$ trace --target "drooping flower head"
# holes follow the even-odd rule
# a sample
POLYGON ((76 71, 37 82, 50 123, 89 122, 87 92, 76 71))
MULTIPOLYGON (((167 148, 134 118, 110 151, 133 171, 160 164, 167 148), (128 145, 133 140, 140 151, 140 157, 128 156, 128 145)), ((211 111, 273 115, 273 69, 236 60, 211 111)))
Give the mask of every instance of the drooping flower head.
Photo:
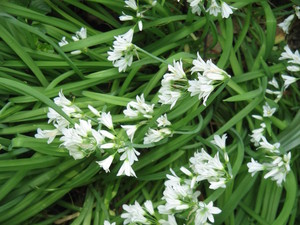
POLYGON ((113 48, 111 48, 111 51, 108 51, 108 60, 113 62, 114 67, 118 67, 119 72, 123 71, 124 72, 129 65, 130 67, 133 61, 133 57, 135 50, 134 44, 132 44, 132 42, 134 31, 135 30, 131 29, 126 33, 118 36, 115 36, 115 40, 113 43, 113 48))

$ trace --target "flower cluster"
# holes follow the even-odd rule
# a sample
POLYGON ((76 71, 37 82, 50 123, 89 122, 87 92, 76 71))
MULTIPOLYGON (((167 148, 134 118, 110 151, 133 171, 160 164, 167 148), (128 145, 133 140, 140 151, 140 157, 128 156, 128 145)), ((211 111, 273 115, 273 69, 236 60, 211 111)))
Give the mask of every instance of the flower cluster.
MULTIPOLYGON (((54 125, 55 129, 51 130, 43 130, 39 128, 37 129, 37 133, 34 137, 39 138, 48 139, 47 143, 49 144, 54 140, 57 135, 61 135, 63 130, 69 126, 69 121, 59 114, 53 109, 49 107, 49 111, 47 114, 48 120, 49 118, 48 123, 52 123, 54 125)), ((74 104, 65 97, 62 91, 60 91, 58 97, 54 98, 54 103, 62 108, 63 112, 71 118, 81 118, 83 115, 81 109, 74 104)))
POLYGON ((209 221, 213 223, 214 219, 213 214, 217 214, 222 211, 218 208, 213 206, 213 202, 209 202, 208 204, 203 201, 199 201, 198 199, 201 193, 197 190, 197 186, 194 181, 194 175, 186 168, 182 167, 181 171, 189 176, 189 178, 182 178, 176 175, 176 173, 171 169, 172 175, 167 175, 168 180, 165 183, 165 189, 163 193, 163 199, 167 202, 163 205, 159 205, 158 208, 159 213, 163 215, 168 215, 168 220, 175 220, 174 216, 178 214, 179 215, 189 210, 189 223, 194 222, 194 224, 200 225, 204 224, 209 221))
POLYGON ((144 18, 144 14, 150 9, 154 6, 156 5, 157 1, 151 1, 151 4, 145 5, 139 5, 139 1, 138 3, 134 0, 125 0, 125 7, 130 8, 132 12, 133 10, 135 13, 135 15, 128 15, 123 12, 122 11, 122 16, 121 16, 118 18, 122 21, 137 21, 138 27, 141 32, 143 28, 143 24, 142 21, 144 18))
POLYGON ((234 12, 232 11, 237 9, 236 8, 228 5, 228 4, 223 1, 211 0, 212 1, 198 0, 187 0, 187 1, 190 5, 192 12, 192 13, 197 14, 200 16, 202 11, 208 12, 209 14, 214 16, 217 17, 220 13, 222 17, 223 18, 227 18, 234 12))
POLYGON ((291 169, 290 168, 291 152, 282 155, 279 149, 280 147, 280 143, 278 143, 270 144, 265 137, 262 137, 262 141, 260 143, 259 141, 259 146, 258 150, 260 150, 264 151, 266 157, 260 158, 261 163, 251 158, 251 162, 247 163, 248 169, 248 171, 253 177, 257 172, 262 171, 266 171, 266 174, 264 176, 265 179, 269 178, 277 183, 278 186, 282 185, 282 184, 285 180, 287 175, 291 169))
MULTIPOLYGON (((74 36, 72 36, 73 41, 79 41, 81 39, 86 39, 87 37, 87 32, 86 28, 82 27, 79 31, 76 31, 74 36)), ((63 46, 68 44, 70 43, 66 40, 66 37, 62 37, 62 40, 58 43, 61 48, 63 46)), ((82 50, 76 50, 71 52, 72 55, 77 55, 82 53, 82 50)))
POLYGON ((193 96, 197 95, 199 99, 203 99, 203 104, 206 105, 206 102, 209 96, 216 87, 230 77, 225 71, 219 68, 210 60, 206 62, 202 59, 199 53, 196 55, 198 56, 196 60, 193 60, 193 65, 194 65, 191 69, 192 73, 197 73, 197 78, 193 80, 188 80, 186 75, 183 69, 182 61, 176 62, 175 60, 172 67, 172 65, 167 66, 170 73, 165 74, 161 83, 162 87, 159 91, 159 102, 163 104, 167 104, 171 105, 171 109, 173 108, 180 97, 187 91, 193 96))
MULTIPOLYGON (((125 33, 117 36, 115 36, 115 40, 113 43, 113 47, 107 52, 108 56, 108 60, 112 62, 114 67, 118 68, 119 72, 125 72, 128 66, 129 68, 133 61, 133 56, 136 55, 138 56, 137 51, 139 48, 135 45, 132 42, 134 31, 135 25, 125 33)), ((122 21, 128 21, 132 20, 137 22, 138 27, 141 32, 143 28, 142 20, 144 19, 144 14, 151 8, 156 5, 156 0, 146 5, 141 6, 136 0, 124 0, 125 7, 130 9, 130 10, 135 12, 135 16, 125 14, 123 11, 122 14, 119 18, 122 21)))
POLYGON ((155 218, 154 214, 154 210, 152 202, 149 200, 144 203, 144 207, 142 207, 136 200, 134 205, 128 205, 124 204, 123 207, 123 208, 125 212, 121 214, 121 218, 125 219, 124 220, 124 224, 133 224, 137 223, 146 224, 152 224, 151 221, 153 221, 155 218))
POLYGON ((136 54, 135 46, 132 42, 134 31, 135 30, 131 29, 129 31, 124 34, 117 36, 115 36, 115 40, 113 43, 113 48, 111 48, 111 51, 108 51, 108 60, 113 62, 114 67, 118 67, 119 72, 123 71, 124 72, 129 65, 130 67, 133 61, 133 56, 135 52, 136 54))
MULTIPOLYGON (((269 178, 274 181, 280 186, 285 181, 286 177, 290 170, 291 152, 284 154, 280 151, 280 144, 279 142, 272 144, 267 141, 266 135, 267 125, 271 127, 271 122, 269 118, 275 113, 276 109, 275 107, 271 107, 269 103, 265 102, 263 106, 263 115, 252 115, 252 117, 260 121, 262 121, 259 128, 252 130, 251 138, 250 141, 253 142, 258 151, 262 151, 263 153, 259 159, 260 163, 252 158, 251 157, 251 162, 247 163, 248 168, 248 172, 253 176, 260 171, 265 171, 266 173, 264 176, 265 179, 269 178)), ((287 82, 285 81, 282 89, 277 96, 273 104, 277 103, 281 98, 282 94, 282 90, 285 90, 288 86, 287 82)), ((276 88, 279 88, 279 84, 274 77, 272 80, 268 82, 271 85, 276 88)), ((270 128, 267 132, 269 133, 270 128)))
POLYGON ((288 66, 287 65, 287 70, 291 72, 299 72, 300 70, 300 55, 297 49, 294 53, 293 53, 289 47, 287 46, 284 47, 285 52, 282 53, 280 58, 278 59, 281 60, 287 60, 288 66))
MULTIPOLYGON (((166 205, 159 205, 157 208, 159 212, 155 212, 152 202, 148 200, 144 204, 143 208, 139 203, 135 201, 134 205, 129 205, 123 204, 123 210, 126 211, 120 215, 124 220, 124 224, 152 224, 173 225, 177 225, 175 215, 188 211, 190 212, 188 220, 190 224, 193 220, 195 225, 203 225, 208 224, 207 221, 214 222, 213 214, 218 214, 222 211, 218 208, 213 206, 213 202, 206 203, 203 201, 199 201, 198 198, 200 196, 200 192, 195 189, 195 187, 192 188, 190 184, 190 180, 181 178, 177 176, 171 168, 172 175, 167 175, 168 180, 165 183, 164 197, 162 198, 166 201, 166 205), (165 217, 165 216, 167 216, 167 221, 165 217)), ((186 169, 181 169, 184 171, 189 171, 186 169)))
MULTIPOLYGON (((57 96, 54 100, 55 104, 61 107, 64 112, 71 118, 77 121, 72 125, 63 117, 50 107, 48 113, 49 123, 53 123, 55 129, 51 130, 42 130, 38 127, 37 131, 36 138, 47 138, 49 144, 54 140, 57 135, 60 135, 61 146, 65 148, 74 159, 81 159, 90 155, 96 152, 100 153, 104 159, 100 161, 95 162, 108 173, 116 154, 120 155, 119 161, 122 161, 122 165, 117 174, 117 176, 123 175, 130 176, 136 176, 132 168, 133 163, 139 159, 137 157, 140 153, 132 147, 132 145, 127 143, 128 137, 118 136, 114 126, 110 112, 100 112, 93 107, 89 106, 90 111, 98 118, 92 120, 82 113, 81 109, 66 98, 61 91, 58 98, 57 96), (92 128, 95 124, 99 129, 92 128)), ((121 126, 119 129, 123 129, 127 130, 121 126)))
POLYGON ((153 143, 158 142, 166 137, 171 136, 172 136, 172 131, 169 126, 171 126, 171 122, 169 121, 168 121, 166 113, 157 119, 157 129, 155 129, 149 128, 144 138, 144 144, 149 144, 153 143))

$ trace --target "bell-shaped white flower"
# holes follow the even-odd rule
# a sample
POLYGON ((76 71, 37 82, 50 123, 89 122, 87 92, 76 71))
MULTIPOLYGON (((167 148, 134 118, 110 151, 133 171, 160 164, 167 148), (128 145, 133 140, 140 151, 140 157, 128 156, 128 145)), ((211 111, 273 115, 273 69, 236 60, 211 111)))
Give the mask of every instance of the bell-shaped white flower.
POLYGON ((111 155, 105 159, 101 161, 96 161, 96 162, 100 167, 104 169, 106 173, 110 171, 109 168, 111 165, 113 161, 114 157, 115 156, 111 155))
POLYGON ((218 135, 214 135, 214 140, 213 140, 210 142, 217 146, 221 149, 224 150, 226 148, 226 144, 227 134, 224 134, 222 137, 218 135))
POLYGON ((228 5, 228 4, 222 1, 221 2, 221 12, 222 18, 227 18, 234 12, 232 11, 237 9, 236 8, 228 5))
POLYGON ((251 162, 247 163, 248 171, 250 174, 251 172, 251 176, 254 176, 257 172, 262 171, 265 169, 265 166, 252 158, 251 157, 251 162))
POLYGON ((136 175, 133 169, 132 168, 130 163, 129 160, 124 160, 122 165, 117 174, 117 176, 125 175, 128 176, 132 176, 136 177, 136 175))
POLYGON ((211 3, 209 7, 206 11, 210 13, 210 14, 215 16, 216 18, 221 11, 221 8, 216 1, 217 0, 211 0, 211 3))
POLYGON ((285 91, 292 83, 293 83, 297 81, 297 78, 287 75, 282 74, 281 76, 284 81, 284 85, 283 86, 285 91))
POLYGON ((295 16, 294 14, 291 15, 288 17, 282 22, 277 25, 287 34, 289 33, 289 28, 291 24, 291 23, 293 20, 295 16))

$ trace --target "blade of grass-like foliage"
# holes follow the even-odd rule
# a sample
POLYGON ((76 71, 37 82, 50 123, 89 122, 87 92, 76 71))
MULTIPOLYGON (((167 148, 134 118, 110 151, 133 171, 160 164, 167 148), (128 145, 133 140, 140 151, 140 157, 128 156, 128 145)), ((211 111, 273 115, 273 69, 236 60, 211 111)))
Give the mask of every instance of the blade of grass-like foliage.
POLYGON ((286 191, 286 197, 284 203, 284 205, 279 215, 276 219, 272 224, 273 225, 281 225, 286 224, 287 221, 289 217, 292 212, 296 198, 297 192, 297 185, 295 177, 293 171, 290 171, 286 178, 286 182, 284 183, 284 187, 286 191))
POLYGON ((250 216, 256 220, 259 224, 264 225, 269 225, 271 224, 266 221, 256 213, 249 207, 241 201, 239 204, 239 207, 240 205, 242 209, 250 216))
POLYGON ((3 86, 7 87, 21 94, 33 96, 32 97, 39 100, 55 110, 58 113, 62 116, 72 124, 73 124, 73 121, 64 113, 60 107, 59 107, 52 101, 47 97, 40 92, 27 85, 4 78, 0 78, 0 85, 3 86))
POLYGON ((131 101, 132 101, 131 99, 122 97, 112 96, 114 95, 103 94, 87 91, 83 91, 82 93, 83 95, 92 99, 98 100, 106 103, 114 105, 125 106, 131 101))
POLYGON ((275 41, 276 30, 277 22, 275 18, 272 10, 268 2, 266 1, 261 1, 260 3, 262 6, 264 10, 266 18, 266 48, 264 56, 264 59, 267 59, 269 56, 271 52, 274 45, 275 41))
POLYGON ((218 225, 222 224, 227 217, 233 212, 238 205, 239 203, 252 187, 256 179, 256 176, 252 177, 251 176, 250 174, 246 174, 244 177, 244 178, 237 186, 233 193, 223 207, 221 207, 222 211, 221 214, 215 216, 215 224, 218 225))
POLYGON ((29 169, 27 170, 34 169, 39 169, 44 168, 55 165, 61 161, 61 159, 56 157, 52 157, 46 156, 48 157, 30 158, 20 159, 2 160, 1 163, 0 167, 0 171, 15 171, 24 170, 29 169))
POLYGON ((298 111, 294 119, 293 120, 284 131, 277 136, 281 144, 282 149, 286 152, 287 152, 300 145, 300 111, 298 111))
POLYGON ((85 225, 89 225, 91 221, 91 215, 88 216, 92 210, 94 201, 94 197, 88 187, 86 194, 86 197, 84 202, 83 207, 81 211, 79 216, 70 224, 73 225, 78 225, 82 224, 85 225))
POLYGON ((79 28, 73 24, 61 19, 54 17, 46 16, 33 10, 24 7, 7 1, 1 1, 0 4, 2 11, 8 13, 12 15, 18 16, 42 22, 48 24, 50 24, 56 27, 59 27, 65 30, 72 32, 77 31, 75 30, 79 28))
POLYGON ((261 87, 258 88, 258 89, 251 91, 241 94, 229 97, 229 98, 223 100, 223 101, 228 102, 235 102, 249 100, 255 98, 261 94, 262 94, 262 90, 263 91, 261 87))
MULTIPOLYGON (((244 118, 246 116, 257 106, 258 106, 263 99, 263 96, 261 96, 255 99, 250 103, 234 116, 225 124, 217 131, 214 133, 220 135, 224 133, 232 127, 238 122, 244 118)), ((214 136, 210 136, 211 140, 213 137, 214 136)))
POLYGON ((0 13, 0 17, 4 17, 6 21, 11 23, 24 29, 32 33, 37 35, 47 42, 51 45, 52 45, 55 50, 66 60, 71 67, 81 79, 83 79, 83 75, 82 73, 77 67, 63 51, 52 39, 48 37, 43 33, 34 27, 30 26, 27 24, 21 22, 12 17, 9 16, 9 18, 5 13, 4 15, 0 13))
POLYGON ((24 51, 22 47, 14 38, 4 27, 5 26, 0 26, 0 36, 7 44, 7 45, 11 47, 14 51, 23 61, 32 71, 43 86, 47 86, 48 85, 48 81, 47 80, 41 71, 37 66, 30 56, 24 51))
POLYGON ((79 2, 71 0, 65 0, 66 3, 71 4, 85 11, 90 14, 95 16, 99 18, 99 19, 108 23, 116 28, 118 28, 120 27, 120 23, 116 19, 111 16, 112 17, 108 17, 102 14, 98 11, 79 2))

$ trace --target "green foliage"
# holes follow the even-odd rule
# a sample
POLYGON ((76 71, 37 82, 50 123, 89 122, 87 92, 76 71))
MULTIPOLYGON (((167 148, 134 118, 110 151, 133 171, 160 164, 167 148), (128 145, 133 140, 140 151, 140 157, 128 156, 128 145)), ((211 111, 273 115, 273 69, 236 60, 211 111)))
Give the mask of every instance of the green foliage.
MULTIPOLYGON (((271 95, 266 94, 271 79, 286 73, 286 65, 277 59, 286 43, 280 36, 277 24, 283 20, 279 7, 292 11, 290 2, 277 7, 267 1, 247 0, 231 0, 230 4, 238 9, 227 19, 213 17, 206 13, 199 16, 192 13, 187 2, 167 1, 158 1, 156 6, 150 9, 143 23, 143 31, 139 32, 136 26, 133 43, 141 49, 131 66, 124 72, 119 72, 106 57, 116 36, 123 34, 135 25, 133 21, 120 21, 118 17, 129 9, 124 7, 124 1, 98 0, 77 1, 41 0, 13 1, 0 1, 0 204, 0 224, 71 224, 75 225, 102 224, 107 220, 121 224, 122 204, 130 204, 152 200, 155 207, 163 203, 164 182, 172 167, 177 174, 182 174, 178 168, 188 165, 190 157, 201 148, 212 149, 210 153, 217 152, 210 142, 214 136, 228 133, 227 146, 233 177, 227 184, 226 189, 211 190, 204 181, 199 188, 207 203, 212 200, 223 212, 215 216, 215 224, 233 225, 238 224, 272 224, 279 225, 300 223, 298 183, 299 179, 300 113, 300 94, 297 82, 284 91, 282 99, 277 103, 271 95), (88 108, 89 104, 100 111, 111 112, 118 132, 121 124, 132 124, 141 121, 142 117, 132 119, 124 116, 123 111, 128 103, 143 93, 148 103, 155 104, 153 117, 137 131, 135 138, 137 148, 141 154, 133 167, 137 177, 116 176, 122 163, 115 163, 108 174, 94 162, 106 158, 98 152, 80 160, 74 160, 57 138, 49 145, 46 140, 34 138, 37 128, 49 130, 54 128, 47 120, 48 107, 53 109, 72 124, 77 122, 51 100, 62 90, 69 100, 81 108, 88 119, 92 115, 88 108), (225 81, 214 90, 204 106, 197 96, 192 97, 186 92, 179 100, 174 108, 159 103, 158 92, 163 77, 174 60, 182 60, 188 79, 192 80, 197 74, 190 75, 190 69, 198 51, 205 60, 210 59, 219 67, 231 75, 231 79, 225 81), (252 157, 263 157, 250 140, 251 131, 259 127, 259 122, 250 116, 254 114, 262 115, 264 102, 278 109, 274 115, 266 119, 267 134, 271 143, 280 142, 282 153, 292 152, 291 169, 282 187, 278 187, 275 182, 263 178, 265 173, 251 176, 246 165, 252 157), (157 143, 143 145, 142 140, 149 127, 156 123, 156 119, 165 113, 172 122, 173 135, 157 143), (72 42, 72 36, 82 27, 87 28, 87 38, 72 42), (64 35, 70 43, 61 47, 58 43, 64 35), (71 54, 76 50, 82 50, 80 55, 71 54)), ((300 78, 295 72, 294 77, 300 78)))

